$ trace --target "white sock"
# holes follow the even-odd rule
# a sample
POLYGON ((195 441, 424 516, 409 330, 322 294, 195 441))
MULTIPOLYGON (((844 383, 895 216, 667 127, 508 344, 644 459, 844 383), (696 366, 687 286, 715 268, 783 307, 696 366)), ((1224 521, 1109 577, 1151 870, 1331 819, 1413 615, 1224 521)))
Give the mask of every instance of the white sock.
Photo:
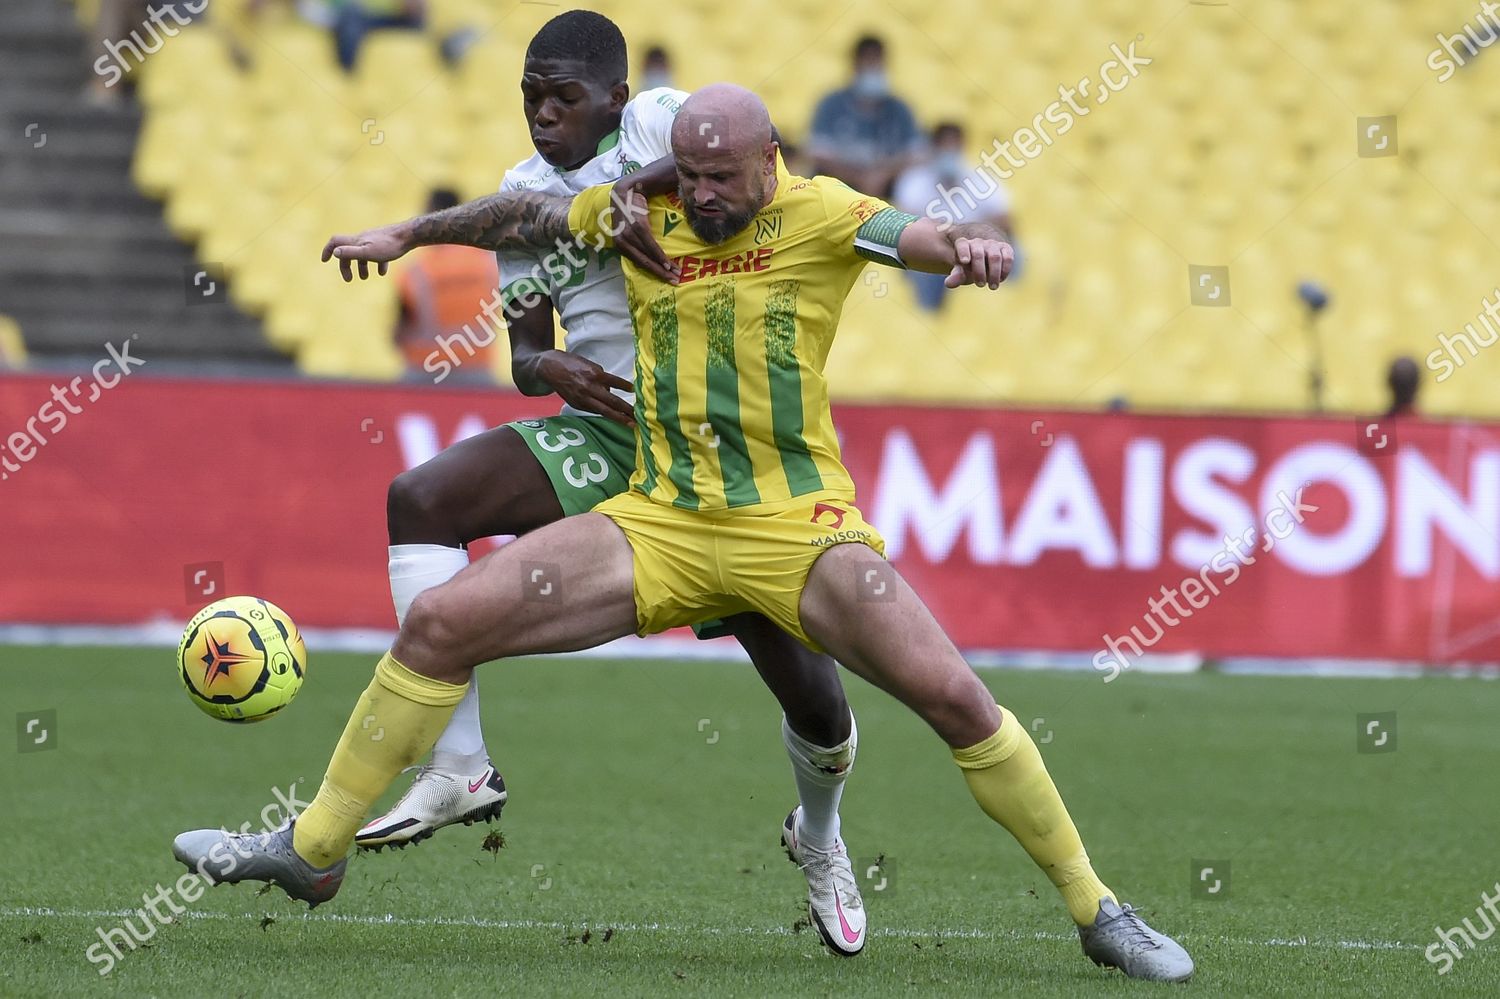
POLYGON ((412 603, 421 592, 446 582, 470 564, 469 555, 464 549, 432 544, 390 545, 388 566, 391 590, 398 625, 403 624, 412 603))
MULTIPOLYGON (((414 600, 423 591, 446 582, 469 565, 469 554, 462 549, 433 544, 408 544, 389 546, 389 572, 392 596, 398 623, 403 623, 414 600)), ((442 769, 465 773, 476 773, 483 769, 488 756, 481 729, 476 675, 471 680, 468 690, 457 706, 451 720, 434 747, 434 757, 441 753, 442 769)))
POLYGON ((792 764, 803 815, 799 827, 800 841, 819 851, 832 851, 840 832, 839 806, 845 781, 853 766, 857 749, 857 731, 851 711, 849 739, 834 748, 817 747, 797 735, 783 716, 782 729, 783 740, 792 764))
POLYGON ((488 757, 481 726, 477 685, 471 676, 471 682, 448 724, 434 745, 433 758, 439 769, 473 775, 483 770, 488 757))

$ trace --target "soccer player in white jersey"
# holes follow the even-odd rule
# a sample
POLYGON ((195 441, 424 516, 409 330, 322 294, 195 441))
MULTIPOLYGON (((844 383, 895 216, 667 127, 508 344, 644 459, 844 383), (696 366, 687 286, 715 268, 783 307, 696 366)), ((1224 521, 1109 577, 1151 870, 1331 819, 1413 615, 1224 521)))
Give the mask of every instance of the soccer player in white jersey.
MULTIPOLYGON (((498 254, 517 387, 528 395, 558 394, 565 403, 559 416, 510 423, 461 442, 393 481, 388 498, 391 588, 398 619, 402 621, 418 594, 451 578, 469 564, 467 543, 493 535, 519 535, 590 508, 625 489, 636 464, 632 411, 635 350, 618 252, 570 248, 564 253, 509 251, 498 254), (554 350, 554 308, 565 330, 565 350, 554 350)), ((501 191, 527 190, 568 196, 646 169, 671 153, 670 129, 686 93, 661 87, 629 99, 625 39, 610 19, 588 11, 569 11, 546 23, 529 44, 521 84, 524 107, 536 153, 505 174, 501 191)), ((838 803, 856 752, 856 731, 835 666, 756 614, 698 626, 700 637, 735 634, 784 710, 782 730, 801 804, 783 822, 782 845, 808 878, 811 919, 832 951, 858 954, 865 942, 866 915, 839 828, 838 803)), ((390 811, 361 827, 355 842, 368 850, 417 842, 446 825, 498 817, 508 793, 485 748, 475 684, 469 690, 412 786, 390 811)))

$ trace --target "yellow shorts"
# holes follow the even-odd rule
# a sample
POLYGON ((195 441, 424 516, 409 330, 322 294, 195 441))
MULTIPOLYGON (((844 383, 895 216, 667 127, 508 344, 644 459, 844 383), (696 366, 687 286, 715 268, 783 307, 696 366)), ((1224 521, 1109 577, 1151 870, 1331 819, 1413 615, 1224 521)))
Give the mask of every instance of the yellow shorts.
POLYGON ((884 556, 884 541, 854 505, 840 498, 811 494, 778 511, 749 514, 733 511, 695 512, 652 501, 639 492, 628 490, 598 504, 592 511, 609 517, 625 534, 634 554, 634 587, 639 635, 654 634, 675 627, 749 611, 758 612, 815 651, 822 651, 806 634, 800 621, 800 599, 808 574, 819 555, 840 543, 862 543, 884 556))

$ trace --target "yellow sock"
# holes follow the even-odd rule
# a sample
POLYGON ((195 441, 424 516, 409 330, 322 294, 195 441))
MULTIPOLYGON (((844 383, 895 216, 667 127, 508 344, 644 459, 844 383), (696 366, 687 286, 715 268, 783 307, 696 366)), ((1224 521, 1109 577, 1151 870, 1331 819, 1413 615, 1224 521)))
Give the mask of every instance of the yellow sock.
POLYGON ((411 765, 430 751, 469 686, 449 684, 413 673, 387 653, 376 666, 374 679, 358 701, 332 757, 320 789, 311 806, 300 815, 294 828, 294 851, 314 866, 324 868, 345 856, 370 807, 404 768, 411 765))
POLYGON ((954 760, 962 769, 972 795, 989 816, 1009 831, 1059 890, 1075 922, 1084 926, 1093 923, 1101 897, 1116 897, 1095 875, 1080 837, 1032 739, 1012 713, 1002 708, 1002 724, 995 734, 974 746, 953 751, 954 760))

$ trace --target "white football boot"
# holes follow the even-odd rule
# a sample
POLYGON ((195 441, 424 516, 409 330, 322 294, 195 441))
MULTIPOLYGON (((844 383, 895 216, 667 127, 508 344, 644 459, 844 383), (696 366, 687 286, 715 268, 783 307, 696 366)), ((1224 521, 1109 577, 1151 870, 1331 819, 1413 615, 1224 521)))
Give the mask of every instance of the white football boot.
POLYGON ((380 851, 385 846, 401 848, 428 838, 438 829, 458 823, 469 825, 477 821, 491 821, 499 817, 508 796, 503 778, 487 759, 484 769, 476 774, 463 774, 441 770, 430 763, 417 768, 417 775, 412 785, 387 813, 367 823, 356 833, 355 844, 359 849, 380 851))
POLYGON ((825 945, 834 953, 843 956, 854 956, 862 950, 866 940, 866 917, 862 899, 844 842, 840 836, 831 852, 819 851, 799 842, 798 831, 801 809, 800 805, 788 815, 784 823, 781 839, 788 857, 802 869, 808 883, 810 918, 825 945))

